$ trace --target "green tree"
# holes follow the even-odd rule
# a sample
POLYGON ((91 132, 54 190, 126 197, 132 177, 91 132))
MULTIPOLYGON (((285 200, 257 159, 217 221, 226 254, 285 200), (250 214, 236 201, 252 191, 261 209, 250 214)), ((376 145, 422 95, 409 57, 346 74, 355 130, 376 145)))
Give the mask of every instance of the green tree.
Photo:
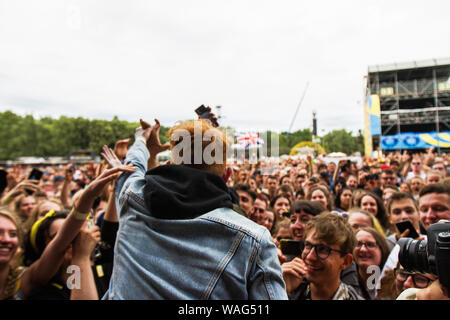
POLYGON ((326 134, 323 138, 323 142, 326 152, 343 152, 349 154, 362 150, 361 143, 359 137, 353 136, 351 131, 347 131, 344 129, 339 130, 334 130, 326 134))

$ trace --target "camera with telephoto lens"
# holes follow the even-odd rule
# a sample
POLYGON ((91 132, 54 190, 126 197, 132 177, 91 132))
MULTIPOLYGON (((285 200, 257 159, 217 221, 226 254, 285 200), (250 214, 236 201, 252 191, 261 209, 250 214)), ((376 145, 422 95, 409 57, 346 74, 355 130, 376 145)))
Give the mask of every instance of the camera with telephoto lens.
POLYGON ((427 231, 427 240, 416 240, 409 238, 402 238, 397 242, 400 246, 399 259, 400 263, 406 271, 412 272, 429 273, 438 276, 440 283, 447 288, 450 288, 450 220, 444 220, 430 226, 427 231))

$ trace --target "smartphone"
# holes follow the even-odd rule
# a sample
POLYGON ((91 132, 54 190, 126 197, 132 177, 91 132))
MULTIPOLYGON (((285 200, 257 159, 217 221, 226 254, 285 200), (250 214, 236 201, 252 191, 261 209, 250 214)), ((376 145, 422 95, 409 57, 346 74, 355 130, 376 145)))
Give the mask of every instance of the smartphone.
POLYGON ((1 169, 0 170, 0 196, 6 188, 7 186, 7 172, 5 170, 1 169))
POLYGON ((287 239, 281 239, 280 242, 281 250, 284 255, 288 255, 293 256, 300 257, 304 248, 304 242, 302 241, 287 239))
POLYGON ((34 168, 33 168, 28 178, 30 180, 40 180, 42 178, 43 172, 38 169, 34 168))
POLYGON ((219 125, 217 121, 213 116, 210 110, 209 110, 203 105, 202 105, 196 109, 195 110, 196 114, 201 118, 210 120, 212 122, 213 126, 218 127, 219 125))
POLYGON ((396 223, 396 226, 400 233, 402 233, 408 229, 410 230, 409 234, 406 236, 415 239, 418 237, 419 237, 419 235, 415 229, 412 224, 409 220, 405 220, 407 221, 404 221, 396 223))

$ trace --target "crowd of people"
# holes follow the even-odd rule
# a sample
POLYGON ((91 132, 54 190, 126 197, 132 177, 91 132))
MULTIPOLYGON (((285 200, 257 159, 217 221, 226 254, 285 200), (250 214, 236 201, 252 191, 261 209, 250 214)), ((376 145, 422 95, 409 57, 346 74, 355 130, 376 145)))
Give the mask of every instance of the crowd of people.
MULTIPOLYGON (((377 159, 363 157, 360 163, 344 160, 327 163, 312 155, 301 159, 281 159, 276 162, 228 163, 224 152, 221 163, 186 161, 195 157, 172 153, 172 163, 158 163, 156 155, 166 149, 177 150, 181 141, 172 138, 183 130, 194 134, 194 121, 181 122, 169 130, 170 144, 162 145, 159 140, 159 123, 152 125, 142 120, 131 146, 130 139, 118 140, 113 151, 104 146, 102 162, 37 167, 44 173, 39 180, 28 180, 32 167, 20 165, 6 167, 7 185, 0 196, 0 299, 271 299, 314 300, 435 299, 448 297, 448 288, 440 284, 436 274, 409 271, 399 263, 399 240, 411 236, 411 229, 399 230, 396 223, 409 221, 416 232, 415 239, 424 239, 430 226, 442 220, 450 220, 450 179, 447 174, 448 156, 431 149, 424 153, 393 152, 377 159), (289 241, 300 246, 296 253, 282 252, 289 241), (177 163, 177 155, 185 161, 177 163)), ((215 132, 215 143, 227 145, 226 137, 208 121, 201 120, 202 132, 215 132)), ((201 151, 209 147, 203 142, 201 151)))

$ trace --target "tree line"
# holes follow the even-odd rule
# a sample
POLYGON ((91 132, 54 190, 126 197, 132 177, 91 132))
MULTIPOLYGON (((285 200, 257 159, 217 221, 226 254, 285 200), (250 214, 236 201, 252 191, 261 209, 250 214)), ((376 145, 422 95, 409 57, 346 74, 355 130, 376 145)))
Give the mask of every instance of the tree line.
MULTIPOLYGON (((87 119, 82 117, 70 117, 62 116, 57 119, 46 117, 36 119, 31 115, 20 116, 10 111, 0 112, 0 160, 11 160, 25 156, 47 157, 54 156, 67 156, 71 150, 92 150, 97 154, 101 153, 102 146, 106 144, 112 148, 117 140, 131 138, 130 146, 133 141, 135 129, 139 126, 139 122, 120 121, 116 115, 112 120, 87 119)), ((349 153, 363 150, 361 135, 355 136, 343 129, 332 131, 322 137, 322 145, 327 152, 339 151, 349 153)), ((304 141, 311 141, 312 133, 310 129, 305 129, 290 133, 285 132, 279 133, 265 132, 278 135, 279 141, 279 154, 288 154, 291 148, 298 143, 304 141)), ((168 141, 168 127, 161 126, 160 133, 160 139, 163 144, 168 141)))

